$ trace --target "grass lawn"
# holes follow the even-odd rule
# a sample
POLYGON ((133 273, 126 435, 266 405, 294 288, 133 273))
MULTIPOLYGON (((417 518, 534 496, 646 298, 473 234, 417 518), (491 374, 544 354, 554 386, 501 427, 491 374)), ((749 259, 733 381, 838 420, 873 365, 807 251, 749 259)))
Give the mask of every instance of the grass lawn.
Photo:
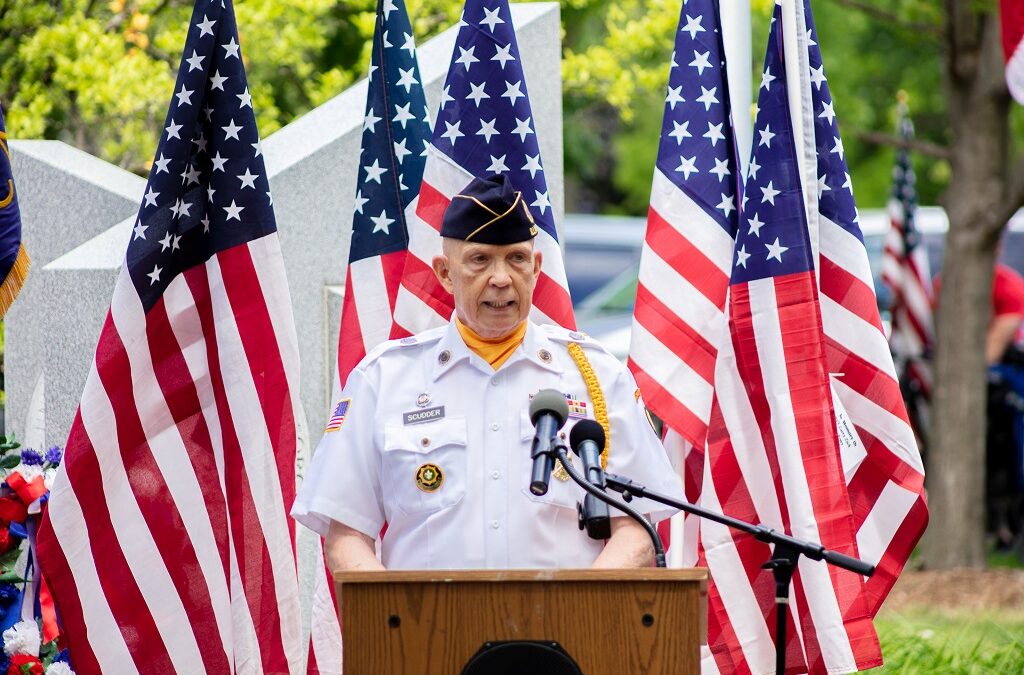
POLYGON ((875 673, 966 675, 1024 675, 1024 572, 1021 568, 1021 560, 1017 555, 991 553, 987 570, 905 571, 874 622, 881 642, 885 666, 868 672, 875 673))
POLYGON ((916 607, 900 611, 882 611, 875 623, 881 642, 886 666, 867 672, 878 673, 971 675, 990 674, 1018 675, 1024 672, 1024 608, 1015 611, 995 610, 966 611, 950 610, 933 610, 916 607))

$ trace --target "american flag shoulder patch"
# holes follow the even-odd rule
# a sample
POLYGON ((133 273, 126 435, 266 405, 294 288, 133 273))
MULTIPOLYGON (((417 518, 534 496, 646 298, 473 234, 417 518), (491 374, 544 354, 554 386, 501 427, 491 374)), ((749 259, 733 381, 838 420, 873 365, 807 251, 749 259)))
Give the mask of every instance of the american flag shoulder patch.
POLYGON ((325 432, 334 432, 340 430, 347 415, 351 403, 351 399, 344 399, 339 401, 333 412, 331 417, 326 425, 325 432))

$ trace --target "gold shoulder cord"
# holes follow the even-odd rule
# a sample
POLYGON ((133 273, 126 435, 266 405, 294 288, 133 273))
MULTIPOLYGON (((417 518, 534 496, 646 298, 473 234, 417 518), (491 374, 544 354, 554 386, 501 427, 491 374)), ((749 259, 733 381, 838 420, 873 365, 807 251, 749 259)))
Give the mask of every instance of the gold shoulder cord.
POLYGON ((568 352, 576 364, 585 383, 594 408, 594 414, 596 421, 603 427, 605 434, 605 446, 601 454, 602 469, 607 469, 607 464, 610 447, 610 425, 606 403, 600 384, 583 348, 577 342, 568 344, 568 352))

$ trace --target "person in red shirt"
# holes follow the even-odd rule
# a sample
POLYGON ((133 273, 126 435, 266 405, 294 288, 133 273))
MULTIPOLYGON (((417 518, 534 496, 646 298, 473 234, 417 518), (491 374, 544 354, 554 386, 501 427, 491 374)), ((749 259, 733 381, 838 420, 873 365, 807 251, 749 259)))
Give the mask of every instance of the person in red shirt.
POLYGON ((986 359, 989 366, 1001 362, 1008 349, 1018 335, 1024 315, 1024 277, 1005 265, 1000 263, 995 266, 993 283, 992 306, 993 311, 986 340, 986 359))
MULTIPOLYGON (((990 366, 999 363, 1003 358, 1011 344, 1014 344, 1016 339, 1021 338, 1021 345, 1024 346, 1024 332, 1020 332, 1022 319, 1024 321, 1024 278, 1010 267, 1001 263, 997 263, 994 270, 992 293, 992 314, 986 338, 986 361, 990 366)), ((934 291, 933 296, 937 305, 940 296, 941 286, 941 277, 937 275, 933 281, 934 291)))
POLYGON ((1022 504, 1024 442, 1024 329, 1024 278, 1006 265, 997 264, 993 275, 992 314, 986 338, 986 358, 989 365, 988 420, 986 463, 986 481, 989 525, 998 548, 1008 550, 1015 548, 1024 554, 1024 524, 1022 504))

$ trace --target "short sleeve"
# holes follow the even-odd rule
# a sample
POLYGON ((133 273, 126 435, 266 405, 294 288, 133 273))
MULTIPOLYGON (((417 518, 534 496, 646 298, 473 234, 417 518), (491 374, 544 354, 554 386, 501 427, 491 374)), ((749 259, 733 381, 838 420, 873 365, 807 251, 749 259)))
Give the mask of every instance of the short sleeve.
MULTIPOLYGON (((610 384, 604 386, 611 427, 611 439, 608 458, 608 471, 628 478, 650 490, 681 501, 685 499, 681 479, 673 468, 666 452, 653 428, 633 377, 626 368, 616 362, 617 368, 610 384)), ((632 506, 650 517, 653 522, 658 522, 676 513, 677 509, 647 499, 633 500, 632 506)))
POLYGON ((376 537, 385 523, 385 518, 379 480, 380 466, 375 419, 376 415, 377 395, 363 370, 357 368, 350 375, 340 399, 332 408, 330 419, 297 495, 291 514, 298 522, 326 537, 332 521, 337 521, 371 537, 376 537))
POLYGON ((1024 315, 1024 278, 1004 265, 998 265, 995 269, 993 284, 993 317, 998 317, 1010 315, 1024 315))

